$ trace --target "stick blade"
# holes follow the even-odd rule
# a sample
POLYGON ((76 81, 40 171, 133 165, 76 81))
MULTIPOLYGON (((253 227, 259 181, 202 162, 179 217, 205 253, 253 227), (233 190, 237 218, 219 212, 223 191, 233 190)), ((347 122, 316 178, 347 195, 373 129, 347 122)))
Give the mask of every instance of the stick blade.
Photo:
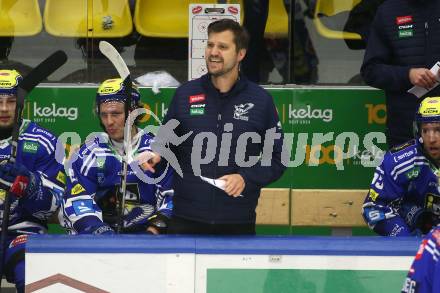
POLYGON ((100 41, 99 46, 99 48, 102 54, 108 58, 112 63, 116 69, 118 73, 123 80, 127 78, 130 74, 129 70, 126 64, 119 53, 114 47, 114 46, 109 43, 105 41, 100 41))

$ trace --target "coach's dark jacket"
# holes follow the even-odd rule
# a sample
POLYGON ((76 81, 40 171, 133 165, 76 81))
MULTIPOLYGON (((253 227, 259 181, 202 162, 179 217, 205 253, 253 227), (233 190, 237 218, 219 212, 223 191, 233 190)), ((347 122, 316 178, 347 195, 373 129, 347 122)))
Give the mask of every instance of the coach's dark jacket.
POLYGON ((208 74, 200 78, 186 83, 177 89, 164 120, 164 124, 171 119, 176 119, 181 123, 175 132, 179 137, 193 130, 192 135, 180 145, 172 148, 183 171, 183 179, 176 174, 174 181, 174 215, 184 218, 213 224, 222 223, 254 223, 256 218, 255 210, 262 187, 278 179, 283 173, 285 168, 281 163, 282 134, 276 109, 272 98, 265 90, 241 76, 232 89, 227 94, 221 94, 213 85, 208 74), (193 171, 191 166, 196 157, 191 155, 197 147, 202 147, 202 159, 207 155, 211 160, 205 159, 210 163, 202 163, 198 162, 192 165, 200 165, 201 175, 210 178, 218 178, 227 174, 239 173, 243 176, 246 185, 241 197, 230 197, 223 191, 201 180, 193 171), (263 150, 263 144, 266 130, 272 128, 281 137, 274 141, 272 156, 262 156, 267 166, 262 166, 261 162, 252 167, 238 166, 237 162, 241 160, 248 161, 249 156, 259 157, 263 150), (239 147, 246 148, 246 158, 236 158, 236 149, 240 134, 245 132, 253 134, 253 140, 247 139, 243 136, 239 143, 239 147), (212 156, 206 153, 207 139, 194 141, 196 135, 205 131, 204 137, 210 137, 209 143, 213 143, 212 156), (220 148, 225 159, 229 150, 229 160, 219 160, 220 148), (232 139, 225 138, 232 134, 232 139))
MULTIPOLYGON (((415 96, 406 92, 412 87, 409 78, 409 69, 418 67, 431 68, 440 58, 440 0, 387 0, 378 9, 370 33, 361 72, 365 82, 369 85, 385 90, 388 115, 387 127, 389 143, 395 144, 403 142, 412 137, 412 123, 419 100, 415 96)), ((440 95, 440 88, 436 89, 427 94, 431 96, 440 95)))

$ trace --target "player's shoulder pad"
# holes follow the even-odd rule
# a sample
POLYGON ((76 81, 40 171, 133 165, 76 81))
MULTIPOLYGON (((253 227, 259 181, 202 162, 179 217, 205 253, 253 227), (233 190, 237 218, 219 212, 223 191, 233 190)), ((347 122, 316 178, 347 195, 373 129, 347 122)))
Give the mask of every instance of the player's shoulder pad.
POLYGON ((427 160, 419 148, 415 140, 413 140, 406 143, 393 148, 386 153, 382 164, 384 168, 390 171, 392 176, 396 178, 400 174, 405 174, 405 172, 410 171, 409 166, 417 167, 416 166, 425 164, 426 160, 427 160))
POLYGON ((414 139, 412 139, 402 144, 395 146, 389 150, 392 154, 396 153, 411 147, 414 146, 416 147, 417 145, 417 141, 414 139))
POLYGON ((25 120, 22 125, 19 139, 22 141, 22 151, 25 153, 45 155, 50 155, 54 153, 56 149, 57 143, 57 137, 47 130, 41 127, 35 123, 28 120, 25 120))
POLYGON ((29 121, 24 121, 24 123, 27 123, 27 127, 23 130, 23 135, 29 134, 34 136, 38 139, 39 138, 43 138, 50 141, 55 141, 56 143, 57 138, 53 133, 37 124, 37 123, 29 121))
POLYGON ((421 156, 423 156, 421 152, 419 151, 418 146, 416 142, 416 140, 412 140, 398 146, 394 147, 387 152, 388 156, 386 155, 384 160, 386 160, 390 162, 388 163, 395 164, 399 164, 412 160, 416 157, 421 156))

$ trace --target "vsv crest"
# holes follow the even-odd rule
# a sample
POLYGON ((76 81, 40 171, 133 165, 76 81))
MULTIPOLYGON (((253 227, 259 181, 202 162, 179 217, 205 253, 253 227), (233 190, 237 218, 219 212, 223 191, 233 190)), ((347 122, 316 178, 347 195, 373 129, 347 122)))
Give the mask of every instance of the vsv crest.
POLYGON ((248 117, 249 110, 253 108, 255 104, 251 103, 244 103, 246 104, 234 105, 234 113, 233 117, 234 119, 248 121, 249 119, 249 115, 248 117))

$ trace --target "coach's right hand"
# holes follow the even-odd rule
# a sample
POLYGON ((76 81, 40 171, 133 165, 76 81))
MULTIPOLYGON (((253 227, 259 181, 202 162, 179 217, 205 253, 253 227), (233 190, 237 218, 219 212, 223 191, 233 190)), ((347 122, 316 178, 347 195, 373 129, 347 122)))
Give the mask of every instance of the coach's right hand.
POLYGON ((436 77, 429 69, 423 68, 411 68, 409 72, 409 78, 411 83, 416 86, 422 87, 426 89, 428 89, 434 86, 436 82, 437 82, 436 77))
POLYGON ((226 181, 225 182, 225 192, 230 196, 236 197, 240 196, 244 189, 246 184, 245 183, 244 178, 239 174, 228 174, 230 175, 225 175, 217 179, 226 181))

